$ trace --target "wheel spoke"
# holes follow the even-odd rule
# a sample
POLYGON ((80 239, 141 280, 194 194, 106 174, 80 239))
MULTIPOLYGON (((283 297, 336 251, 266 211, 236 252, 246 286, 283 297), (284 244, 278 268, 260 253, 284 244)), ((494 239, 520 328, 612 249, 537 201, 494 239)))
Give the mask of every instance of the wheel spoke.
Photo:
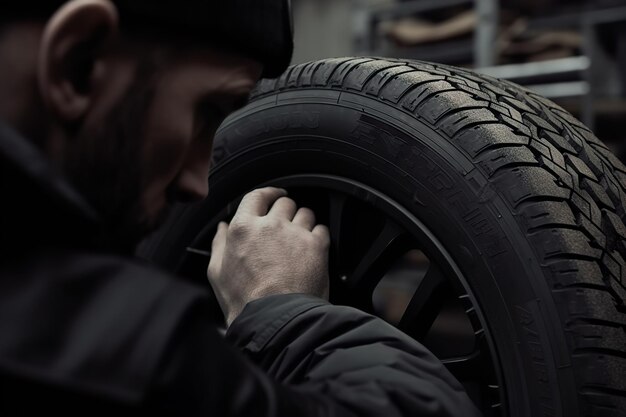
POLYGON ((340 259, 340 251, 342 240, 342 221, 347 199, 347 195, 340 193, 333 192, 329 194, 329 230, 331 238, 331 253, 336 261, 340 259))
POLYGON ((209 251, 204 250, 191 247, 186 247, 186 252, 190 254, 197 255, 204 258, 209 259, 211 258, 211 252, 209 251))
POLYGON ((348 287, 352 289, 358 294, 362 301, 366 301, 366 305, 370 305, 373 291, 376 285, 384 275, 392 264, 395 261, 406 252, 407 244, 406 233, 398 224, 391 220, 387 219, 382 229, 351 274, 346 277, 348 287))
POLYGON ((445 299, 446 280, 441 271, 436 264, 431 263, 428 270, 423 278, 420 282, 398 326, 403 331, 419 340, 423 339, 441 310, 445 299))
POLYGON ((461 381, 475 380, 484 373, 485 368, 485 364, 480 350, 477 350, 468 355, 460 357, 447 359, 442 359, 441 361, 454 376, 461 381))

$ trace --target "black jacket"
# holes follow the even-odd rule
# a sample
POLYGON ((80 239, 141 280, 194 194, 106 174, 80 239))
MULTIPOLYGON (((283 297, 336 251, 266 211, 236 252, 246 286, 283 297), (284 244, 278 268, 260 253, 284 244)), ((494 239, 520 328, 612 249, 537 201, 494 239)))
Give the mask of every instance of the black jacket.
POLYGON ((472 416, 477 414, 461 387, 437 359, 422 346, 380 320, 354 309, 330 305, 321 299, 301 294, 272 296, 250 303, 229 329, 226 340, 210 325, 206 291, 133 261, 99 249, 96 237, 101 234, 96 214, 48 165, 36 149, 7 127, 0 125, 0 382, 0 415, 29 415, 37 410, 104 415, 118 414, 246 416, 472 416))

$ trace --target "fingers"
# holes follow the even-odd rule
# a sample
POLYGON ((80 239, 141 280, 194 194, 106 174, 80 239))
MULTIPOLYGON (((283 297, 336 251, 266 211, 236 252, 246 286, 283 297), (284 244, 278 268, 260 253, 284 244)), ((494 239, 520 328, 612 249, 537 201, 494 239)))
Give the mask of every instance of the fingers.
POLYGON ((228 224, 222 221, 218 225, 217 231, 212 242, 212 257, 216 256, 219 258, 223 254, 223 250, 225 246, 228 229, 228 224))
POLYGON ((330 236, 329 229, 324 225, 319 224, 313 228, 312 233, 314 235, 321 239, 323 243, 327 246, 331 245, 330 244, 330 236))
MULTIPOLYGON (((240 204, 235 217, 249 215, 257 217, 270 216, 291 221, 295 224, 309 231, 313 231, 316 226, 316 217, 312 210, 305 208, 298 209, 297 204, 291 199, 286 197, 287 193, 286 190, 273 187, 268 187, 255 190, 245 195, 240 204)), ((318 230, 318 234, 323 237, 328 234, 328 231, 318 230)))
POLYGON ((287 194, 286 190, 273 187, 267 187, 265 188, 255 190, 245 195, 241 202, 237 211, 237 214, 241 214, 255 216, 265 216, 269 210, 279 198, 286 196, 287 194))
POLYGON ((316 220, 315 215, 313 211, 307 208, 300 208, 296 213, 293 218, 292 222, 310 231, 312 231, 316 224, 316 220))
POLYGON ((213 278, 217 278, 217 275, 219 275, 219 270, 221 267, 228 229, 228 224, 224 222, 220 222, 215 236, 212 242, 212 246, 211 257, 207 273, 209 279, 213 278))
POLYGON ((277 217, 291 221, 294 217, 297 210, 297 206, 295 202, 289 198, 285 197, 280 197, 274 204, 268 212, 268 216, 273 216, 277 217))

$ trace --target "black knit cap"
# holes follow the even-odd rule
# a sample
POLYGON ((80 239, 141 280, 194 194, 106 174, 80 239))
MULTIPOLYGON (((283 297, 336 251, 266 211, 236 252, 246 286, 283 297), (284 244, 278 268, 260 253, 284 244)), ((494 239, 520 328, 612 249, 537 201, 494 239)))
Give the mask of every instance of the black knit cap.
MULTIPOLYGON (((263 77, 272 78, 279 77, 289 65, 292 57, 293 49, 293 25, 291 7, 291 0, 112 0, 119 10, 121 24, 140 29, 147 28, 165 37, 170 34, 192 38, 195 43, 206 44, 237 52, 256 60, 264 65, 263 77)), ((0 8, 0 13, 11 12, 22 14, 33 14, 33 6, 46 13, 51 13, 63 4, 63 0, 4 1, 0 8)))

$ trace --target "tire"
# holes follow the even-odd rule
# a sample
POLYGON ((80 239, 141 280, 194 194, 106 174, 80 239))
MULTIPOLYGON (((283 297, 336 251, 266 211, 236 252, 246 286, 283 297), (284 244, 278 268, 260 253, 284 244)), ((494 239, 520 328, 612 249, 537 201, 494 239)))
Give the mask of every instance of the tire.
POLYGON ((179 272, 186 247, 198 236, 198 225, 207 224, 243 192, 281 177, 309 173, 347 178, 383 193, 426 225, 463 274, 464 282, 489 335, 495 367, 501 382, 502 404, 498 412, 482 407, 486 415, 535 416, 623 416, 626 409, 626 209, 626 168, 589 129, 554 103, 514 84, 453 67, 413 61, 367 58, 340 58, 292 66, 280 79, 260 83, 249 105, 225 121, 215 141, 215 166, 210 178, 211 199, 197 206, 179 213, 159 236, 143 247, 145 255, 179 272))

